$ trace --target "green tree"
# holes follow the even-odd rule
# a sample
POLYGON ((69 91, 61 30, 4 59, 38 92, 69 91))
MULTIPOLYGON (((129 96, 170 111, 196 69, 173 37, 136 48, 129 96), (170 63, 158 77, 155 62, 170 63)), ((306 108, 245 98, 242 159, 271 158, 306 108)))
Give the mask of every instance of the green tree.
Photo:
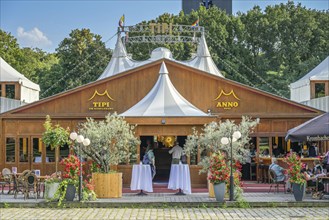
POLYGON ((16 60, 18 56, 20 56, 21 51, 17 42, 17 39, 9 33, 6 32, 0 29, 0 57, 1 57, 8 63, 13 66, 17 65, 17 61, 16 60))
POLYGON ((87 122, 83 123, 79 129, 79 133, 86 137, 90 138, 90 145, 86 146, 81 146, 82 154, 85 156, 91 158, 95 162, 100 165, 101 171, 107 173, 110 171, 110 165, 117 165, 122 162, 128 162, 132 159, 136 160, 137 152, 137 147, 140 143, 140 140, 135 137, 134 132, 135 127, 127 123, 122 116, 120 116, 115 113, 113 114, 108 114, 104 121, 96 121, 91 118, 87 118, 87 122))
POLYGON ((70 33, 69 37, 64 39, 56 50, 57 52, 57 56, 60 60, 59 63, 62 69, 61 74, 59 79, 63 78, 62 82, 60 83, 62 90, 79 86, 96 80, 105 69, 110 59, 111 55, 111 51, 105 48, 105 43, 101 41, 101 36, 96 34, 91 33, 90 29, 80 29, 82 30, 75 29, 70 33))

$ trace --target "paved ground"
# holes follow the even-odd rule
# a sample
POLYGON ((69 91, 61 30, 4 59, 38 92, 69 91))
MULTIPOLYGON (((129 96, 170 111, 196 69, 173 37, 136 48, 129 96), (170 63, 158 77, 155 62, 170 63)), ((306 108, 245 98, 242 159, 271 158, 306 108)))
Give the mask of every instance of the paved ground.
POLYGON ((157 219, 161 220, 180 219, 248 219, 318 219, 329 219, 329 212, 328 208, 249 208, 245 209, 221 208, 179 208, 172 207, 168 208, 151 208, 147 209, 131 208, 117 208, 95 209, 91 208, 81 209, 36 209, 26 208, 22 209, 18 208, 10 208, 0 209, 0 220, 11 219, 80 219, 95 219, 99 220, 104 219, 118 219, 127 220, 138 219, 142 220, 147 219, 157 219))
MULTIPOLYGON (((158 203, 197 203, 201 204, 206 203, 212 203, 216 202, 214 198, 209 198, 208 193, 193 193, 189 195, 181 196, 177 196, 172 193, 150 193, 146 196, 138 196, 134 193, 124 193, 122 198, 110 199, 99 199, 92 203, 103 203, 126 204, 128 203, 133 204, 142 204, 149 203, 147 204, 158 203)), ((293 194, 289 193, 243 193, 243 197, 246 202, 253 203, 284 203, 295 202, 293 194)), ((23 194, 19 194, 15 200, 13 195, 4 194, 0 194, 0 203, 38 203, 42 203, 46 201, 44 199, 40 199, 36 200, 31 198, 26 200, 24 200, 23 194)), ((306 194, 303 202, 316 203, 325 203, 329 206, 329 199, 313 199, 310 194, 306 194)))

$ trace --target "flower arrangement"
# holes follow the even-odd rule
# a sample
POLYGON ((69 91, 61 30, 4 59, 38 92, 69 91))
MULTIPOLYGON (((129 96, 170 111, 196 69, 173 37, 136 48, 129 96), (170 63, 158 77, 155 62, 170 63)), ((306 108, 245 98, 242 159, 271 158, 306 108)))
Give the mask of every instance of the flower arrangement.
POLYGON ((217 184, 225 182, 226 184, 229 180, 229 176, 230 170, 227 166, 226 164, 225 155, 223 154, 219 151, 218 153, 214 153, 211 155, 210 162, 208 178, 212 184, 217 184))
POLYGON ((82 188, 82 200, 86 201, 87 200, 96 200, 96 196, 97 197, 95 192, 94 191, 94 186, 93 182, 91 178, 84 180, 82 188))
POLYGON ((59 163, 62 165, 64 165, 64 169, 63 176, 64 179, 73 179, 78 180, 80 173, 80 161, 78 157, 74 155, 70 154, 67 158, 65 158, 59 163))
POLYGON ((300 184, 302 185, 306 183, 306 180, 304 176, 301 172, 302 168, 302 163, 300 157, 295 153, 291 153, 293 154, 289 154, 284 158, 284 162, 288 164, 289 169, 287 170, 288 174, 290 177, 289 181, 292 183, 300 184))

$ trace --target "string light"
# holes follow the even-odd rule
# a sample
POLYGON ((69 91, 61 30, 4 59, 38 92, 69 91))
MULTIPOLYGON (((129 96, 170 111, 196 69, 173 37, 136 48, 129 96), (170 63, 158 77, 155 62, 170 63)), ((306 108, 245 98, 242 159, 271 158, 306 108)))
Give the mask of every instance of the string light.
MULTIPOLYGON (((269 83, 258 74, 254 71, 251 69, 245 64, 236 57, 220 44, 220 42, 216 42, 216 40, 215 40, 210 36, 209 32, 205 32, 208 33, 207 38, 211 40, 213 40, 211 41, 217 45, 215 46, 218 46, 226 52, 235 60, 244 67, 255 76, 262 82, 266 84, 269 87, 275 92, 282 97, 284 97, 281 92, 276 89, 269 83)), ((235 72, 237 72, 236 70, 235 72)))
MULTIPOLYGON (((89 59, 92 56, 102 48, 100 45, 96 50, 93 51, 93 53, 89 54, 85 59, 77 64, 74 68, 69 71, 63 76, 54 83, 39 96, 42 97, 43 97, 56 86, 68 76, 75 70, 80 66, 86 62, 88 58, 89 59)), ((106 39, 105 44, 107 43, 115 37, 118 33, 118 32, 111 37, 107 40, 106 39)), ((90 67, 89 71, 87 71, 88 73, 97 65, 93 65, 95 66, 90 67)), ((66 88, 63 90, 65 91, 68 89, 66 88)), ((83 76, 87 74, 85 73, 84 73, 83 76)), ((97 64, 101 62, 99 60, 99 62, 97 64)))

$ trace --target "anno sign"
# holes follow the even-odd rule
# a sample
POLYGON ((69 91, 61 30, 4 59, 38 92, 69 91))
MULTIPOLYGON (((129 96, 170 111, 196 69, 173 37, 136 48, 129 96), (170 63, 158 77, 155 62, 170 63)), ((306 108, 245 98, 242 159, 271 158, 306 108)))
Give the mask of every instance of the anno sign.
POLYGON ((91 97, 90 97, 88 101, 92 101, 92 106, 88 108, 90 109, 88 110, 113 110, 113 108, 111 106, 111 101, 115 101, 109 94, 107 90, 106 89, 103 93, 99 93, 96 89, 94 93, 91 97))
POLYGON ((228 110, 233 108, 237 108, 239 106, 239 102, 240 100, 234 92, 233 89, 228 93, 224 92, 224 91, 222 88, 219 94, 219 95, 213 100, 217 102, 216 107, 228 110))

